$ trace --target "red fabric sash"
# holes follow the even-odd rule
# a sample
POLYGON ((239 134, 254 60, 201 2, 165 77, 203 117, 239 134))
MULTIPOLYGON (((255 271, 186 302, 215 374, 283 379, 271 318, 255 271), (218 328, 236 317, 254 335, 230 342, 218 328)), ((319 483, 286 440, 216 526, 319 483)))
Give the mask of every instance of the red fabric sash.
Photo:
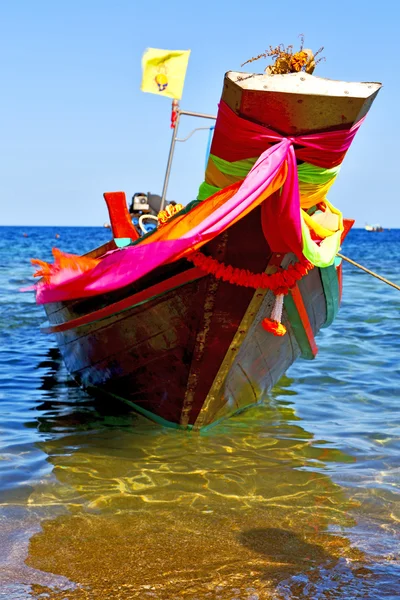
POLYGON ((286 138, 295 145, 302 147, 294 149, 297 159, 325 168, 331 168, 340 165, 345 155, 365 117, 348 129, 344 130, 295 136, 283 136, 265 126, 254 123, 238 116, 228 106, 225 102, 221 101, 218 114, 211 150, 211 154, 230 162, 259 156, 270 146, 286 138))

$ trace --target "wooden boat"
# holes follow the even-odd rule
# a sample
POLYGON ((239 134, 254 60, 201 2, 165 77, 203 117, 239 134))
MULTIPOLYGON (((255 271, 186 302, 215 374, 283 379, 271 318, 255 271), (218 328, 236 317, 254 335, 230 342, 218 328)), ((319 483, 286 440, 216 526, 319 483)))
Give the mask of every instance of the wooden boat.
MULTIPOLYGON (((270 314, 276 295, 270 290, 236 286, 210 275, 184 257, 171 263, 161 265, 130 285, 103 294, 44 304, 49 322, 42 331, 54 334, 69 372, 89 392, 128 402, 138 411, 161 423, 183 428, 201 429, 263 400, 270 389, 297 358, 313 359, 317 352, 315 337, 320 329, 331 324, 339 308, 342 286, 342 274, 340 260, 325 268, 314 268, 295 285, 285 297, 282 321, 288 330, 285 336, 276 337, 262 327, 260 322, 270 314)), ((224 80, 222 99, 234 113, 252 123, 268 126, 283 136, 290 136, 347 129, 366 115, 381 86, 376 83, 349 83, 318 78, 303 72, 284 75, 275 75, 228 72, 224 80)), ((261 207, 257 207, 202 247, 204 254, 228 265, 258 273, 269 273, 294 261, 291 253, 273 252, 266 241, 262 226, 261 207)), ((114 240, 87 255, 97 259, 116 247, 114 240)), ((342 239, 353 223, 346 220, 342 239)))

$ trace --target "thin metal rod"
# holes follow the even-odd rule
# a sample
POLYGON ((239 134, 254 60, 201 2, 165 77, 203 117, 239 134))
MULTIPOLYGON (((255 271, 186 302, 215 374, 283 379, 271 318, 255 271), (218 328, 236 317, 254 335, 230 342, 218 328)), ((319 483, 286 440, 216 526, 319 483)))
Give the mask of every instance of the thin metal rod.
POLYGON ((364 267, 358 263, 341 254, 342 253, 336 253, 339 257, 367 273, 371 275, 389 285, 400 291, 400 286, 399 286, 392 282, 386 279, 372 271, 364 267))
POLYGON ((213 115, 206 114, 194 112, 190 111, 180 110, 180 114, 202 118, 211 119, 216 120, 217 117, 213 115))
POLYGON ((180 116, 182 111, 178 110, 177 113, 174 130, 173 129, 171 142, 166 171, 165 176, 162 193, 162 197, 160 207, 160 211, 163 210, 165 205, 168 186, 171 169, 174 151, 178 131, 180 116))
POLYGON ((180 110, 179 107, 176 112, 176 116, 175 127, 174 126, 171 142, 166 171, 164 181, 163 187, 160 207, 160 211, 163 210, 166 202, 166 198, 169 180, 171 169, 175 146, 177 139, 177 135, 180 118, 181 115, 184 115, 202 118, 215 120, 216 116, 200 113, 190 111, 180 110))
POLYGON ((185 138, 176 138, 176 141, 179 142, 184 142, 188 140, 196 131, 204 130, 208 130, 211 128, 209 127, 201 127, 193 129, 185 138))

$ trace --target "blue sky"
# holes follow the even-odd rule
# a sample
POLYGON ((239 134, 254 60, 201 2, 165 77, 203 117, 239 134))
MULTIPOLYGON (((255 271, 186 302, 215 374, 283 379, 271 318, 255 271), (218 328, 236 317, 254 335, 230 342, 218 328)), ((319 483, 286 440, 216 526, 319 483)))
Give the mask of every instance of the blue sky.
MULTIPOLYGON (((141 57, 145 48, 192 49, 181 108, 215 114, 221 93, 224 72, 239 69, 242 62, 262 52, 270 45, 299 43, 298 34, 305 33, 306 46, 316 50, 323 44, 326 61, 319 64, 316 75, 351 81, 381 81, 384 85, 344 162, 342 171, 328 198, 360 227, 367 222, 379 222, 386 227, 400 227, 400 209, 397 189, 399 122, 397 115, 399 100, 399 24, 400 10, 395 2, 361 2, 357 0, 302 5, 291 0, 282 3, 254 0, 250 2, 207 0, 198 3, 125 0, 17 0, 0 4, 2 93, 0 97, 1 132, 0 143, 1 210, 0 225, 102 225, 108 218, 102 195, 103 191, 124 190, 128 198, 136 191, 161 192, 171 135, 169 100, 140 92, 141 57)), ((207 132, 201 131, 184 144, 178 145, 171 178, 168 197, 184 204, 196 197, 197 189, 203 178, 207 132)), ((207 123, 187 118, 182 120, 180 136, 207 123)), ((261 60, 250 66, 261 72, 267 63, 261 60)))

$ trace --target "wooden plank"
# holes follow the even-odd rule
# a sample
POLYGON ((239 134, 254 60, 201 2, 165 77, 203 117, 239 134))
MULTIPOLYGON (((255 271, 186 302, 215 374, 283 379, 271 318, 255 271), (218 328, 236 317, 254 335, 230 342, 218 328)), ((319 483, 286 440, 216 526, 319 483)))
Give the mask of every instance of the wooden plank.
POLYGON ((296 285, 285 298, 284 302, 284 306, 290 321, 296 339, 300 348, 302 358, 311 360, 314 359, 318 351, 310 321, 307 312, 299 287, 296 285))
POLYGON ((343 278, 342 265, 339 265, 337 268, 337 272, 339 287, 339 304, 341 303, 343 291, 343 278))
POLYGON ((326 321, 326 302, 319 268, 313 268, 308 274, 307 276, 298 281, 298 286, 305 304, 306 309, 314 336, 316 335, 326 321))
MULTIPOLYGON (((238 351, 249 332, 249 330, 258 314, 266 295, 271 292, 267 289, 258 289, 253 292, 247 308, 231 342, 221 363, 194 424, 194 429, 199 429, 209 424, 217 413, 224 409, 226 402, 225 398, 221 391, 238 353, 238 351)), ((268 265, 265 270, 267 273, 273 271, 275 267, 280 266, 286 255, 273 253, 269 258, 268 265)), ((254 384, 257 385, 259 382, 255 380, 254 384)))
POLYGON ((327 327, 331 325, 337 314, 340 303, 340 289, 338 276, 335 264, 328 267, 320 269, 322 283, 326 300, 327 316, 325 323, 322 327, 327 327))
POLYGON ((90 390, 95 388, 124 398, 168 421, 179 423, 180 416, 195 342, 195 335, 202 312, 200 303, 206 278, 202 278, 140 306, 135 307, 113 316, 106 320, 74 330, 57 334, 60 339, 87 329, 83 336, 64 344, 59 339, 60 349, 68 369, 77 381, 90 390))
MULTIPOLYGON (((192 360, 192 365, 181 423, 194 424, 208 394, 215 378, 251 300, 254 294, 253 289, 235 285, 227 282, 219 281, 214 292, 210 287, 210 295, 206 295, 205 300, 207 305, 204 312, 204 322, 198 331, 198 338, 192 360)), ((220 244, 220 236, 208 244, 205 249, 205 253, 211 255, 221 262, 239 268, 249 268, 249 263, 253 272, 263 272, 268 264, 271 252, 263 234, 260 221, 260 207, 258 207, 239 222, 227 230, 227 242, 220 244)))
POLYGON ((41 332, 46 334, 53 333, 58 333, 83 326, 108 317, 153 299, 154 298, 195 280, 205 276, 206 274, 198 268, 194 267, 167 280, 159 283, 136 294, 130 296, 120 301, 88 314, 56 325, 42 327, 41 332))

